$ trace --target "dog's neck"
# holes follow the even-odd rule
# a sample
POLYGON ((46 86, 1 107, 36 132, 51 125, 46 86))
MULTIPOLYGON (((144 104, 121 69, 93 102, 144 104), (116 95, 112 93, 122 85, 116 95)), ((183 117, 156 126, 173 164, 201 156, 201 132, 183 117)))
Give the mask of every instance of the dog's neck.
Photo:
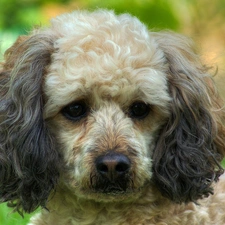
POLYGON ((166 206, 170 203, 162 197, 157 190, 155 190, 150 187, 144 189, 141 197, 135 200, 127 202, 99 202, 78 197, 72 193, 64 186, 60 186, 54 194, 49 200, 47 207, 50 213, 46 212, 46 219, 51 220, 57 223, 53 224, 66 224, 70 225, 69 221, 65 221, 65 218, 74 222, 72 224, 105 224, 104 221, 111 221, 111 224, 117 224, 116 219, 120 220, 120 222, 122 217, 126 221, 132 218, 132 224, 134 221, 134 217, 139 218, 136 224, 138 224, 143 214, 148 214, 151 212, 152 216, 156 216, 158 214, 163 214, 162 209, 159 205, 164 205, 166 210, 166 206), (137 211, 137 207, 141 209, 140 211, 137 211), (157 210, 158 208, 162 210, 158 211, 157 210), (58 222, 61 220, 61 223, 58 222), (115 220, 115 223, 112 222, 115 220))
POLYGON ((105 224, 107 220, 112 222, 109 224, 117 224, 117 220, 119 221, 124 220, 124 224, 125 223, 129 224, 129 220, 132 221, 132 225, 136 219, 138 224, 139 224, 143 214, 147 215, 151 212, 152 215, 149 215, 149 218, 155 216, 166 213, 168 204, 170 204, 169 201, 162 197, 159 192, 155 189, 151 187, 146 187, 143 191, 141 197, 132 201, 126 202, 99 202, 78 197, 72 193, 64 186, 60 186, 57 190, 53 197, 50 199, 47 207, 50 213, 50 214, 46 212, 46 219, 50 221, 52 217, 52 224, 64 224, 68 225, 77 224, 81 225, 84 224, 105 224), (163 207, 166 212, 162 212, 163 207), (140 207, 140 211, 136 210, 140 207), (66 217, 68 221, 64 221, 66 217), (70 224, 69 220, 73 221, 70 224), (160 208, 160 211, 156 210, 160 208), (61 223, 58 222, 61 220, 61 223))
POLYGON ((107 203, 90 200, 86 200, 83 198, 78 197, 65 187, 60 185, 57 189, 54 195, 50 197, 47 206, 48 210, 43 209, 41 213, 33 217, 29 225, 107 225, 135 225, 140 224, 144 225, 153 224, 157 225, 166 224, 180 224, 189 225, 190 223, 194 225, 201 224, 206 224, 206 221, 224 221, 224 214, 221 214, 218 218, 218 212, 224 204, 223 200, 225 184, 225 181, 221 181, 219 186, 215 188, 215 194, 209 197, 199 201, 199 204, 192 203, 184 204, 175 204, 162 196, 157 189, 150 185, 144 189, 140 197, 132 202, 109 202, 107 203), (215 202, 215 198, 218 204, 214 204, 211 208, 203 207, 211 202, 215 202), (209 217, 208 209, 212 214, 212 218, 209 217))

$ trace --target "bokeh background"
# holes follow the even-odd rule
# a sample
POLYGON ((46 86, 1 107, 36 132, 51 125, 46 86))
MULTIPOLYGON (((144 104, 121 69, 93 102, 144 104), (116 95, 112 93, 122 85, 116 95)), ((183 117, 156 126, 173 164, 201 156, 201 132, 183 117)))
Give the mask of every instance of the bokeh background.
MULTIPOLYGON (((86 9, 93 10, 97 8, 105 8, 112 9, 117 13, 130 13, 136 16, 148 26, 150 30, 158 31, 168 29, 181 33, 192 38, 196 43, 200 55, 201 55, 203 62, 214 67, 214 71, 217 71, 215 79, 222 97, 225 99, 225 13, 225 0, 136 0, 0 0, 0 61, 2 61, 4 52, 16 39, 20 35, 25 34, 35 26, 48 26, 50 18, 54 17, 62 13, 80 9, 86 9)), ((11 213, 12 209, 8 209, 5 204, 0 204, 0 225, 25 225, 29 219, 29 214, 22 218, 16 213, 11 213)))

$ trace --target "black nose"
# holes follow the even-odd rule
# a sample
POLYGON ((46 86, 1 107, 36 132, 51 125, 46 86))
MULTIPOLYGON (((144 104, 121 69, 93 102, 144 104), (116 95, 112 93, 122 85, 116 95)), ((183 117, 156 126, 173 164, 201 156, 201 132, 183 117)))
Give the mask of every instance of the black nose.
POLYGON ((114 182, 117 178, 121 178, 122 177, 129 172, 131 165, 130 161, 128 157, 122 154, 112 153, 110 153, 105 155, 99 156, 96 160, 96 168, 99 174, 103 176, 104 178, 108 178, 111 182, 114 182))

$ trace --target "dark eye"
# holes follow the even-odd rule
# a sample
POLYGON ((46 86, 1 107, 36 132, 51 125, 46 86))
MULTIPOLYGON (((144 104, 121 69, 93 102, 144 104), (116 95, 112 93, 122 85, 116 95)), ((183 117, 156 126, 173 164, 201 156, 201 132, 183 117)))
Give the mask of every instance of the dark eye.
POLYGON ((87 107, 85 103, 83 102, 75 102, 71 104, 62 109, 62 113, 67 119, 76 121, 84 117, 87 113, 87 107))
POLYGON ((134 118, 141 119, 145 118, 149 113, 150 109, 149 105, 143 102, 134 102, 131 106, 129 110, 129 112, 130 116, 134 118))

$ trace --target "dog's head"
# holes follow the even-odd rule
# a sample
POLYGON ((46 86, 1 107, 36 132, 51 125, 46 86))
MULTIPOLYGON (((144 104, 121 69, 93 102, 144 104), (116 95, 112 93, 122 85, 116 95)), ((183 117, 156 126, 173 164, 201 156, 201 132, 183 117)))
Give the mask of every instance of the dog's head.
POLYGON ((27 37, 22 37, 5 53, 5 61, 2 65, 0 79, 0 195, 2 201, 10 201, 12 206, 30 212, 40 205, 44 207, 50 193, 54 190, 59 180, 79 197, 105 201, 119 200, 137 197, 146 186, 155 185, 163 195, 176 202, 194 201, 212 193, 211 183, 217 181, 222 169, 219 164, 224 152, 224 135, 222 104, 216 93, 213 82, 207 74, 207 68, 202 66, 198 58, 190 47, 190 42, 183 37, 172 33, 150 33, 140 21, 128 15, 115 16, 113 12, 103 11, 91 12, 78 12, 63 15, 53 20, 50 28, 36 30, 27 37))

